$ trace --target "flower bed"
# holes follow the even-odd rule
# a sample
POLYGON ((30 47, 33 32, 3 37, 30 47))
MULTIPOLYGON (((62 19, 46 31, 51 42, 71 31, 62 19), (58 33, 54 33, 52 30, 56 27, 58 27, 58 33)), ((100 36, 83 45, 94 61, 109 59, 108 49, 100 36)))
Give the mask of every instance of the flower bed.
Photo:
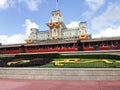
MULTIPOLYGON (((94 59, 90 60, 92 59, 87 60, 83 60, 79 58, 70 58, 66 59, 68 58, 65 58, 61 59, 53 59, 55 60, 51 62, 56 66, 63 66, 67 64, 83 64, 96 63, 97 61, 97 63, 101 62, 107 64, 113 64, 113 61, 107 59, 103 59, 99 60, 94 59)), ((120 61, 116 61, 115 63, 120 63, 120 61)), ((114 59, 114 61, 115 61, 115 60, 114 59)))
POLYGON ((0 62, 0 66, 5 67, 23 67, 32 66, 43 65, 48 63, 52 61, 52 59, 50 58, 36 58, 30 59, 28 60, 24 59, 20 58, 22 59, 17 59, 5 60, 1 60, 0 62))

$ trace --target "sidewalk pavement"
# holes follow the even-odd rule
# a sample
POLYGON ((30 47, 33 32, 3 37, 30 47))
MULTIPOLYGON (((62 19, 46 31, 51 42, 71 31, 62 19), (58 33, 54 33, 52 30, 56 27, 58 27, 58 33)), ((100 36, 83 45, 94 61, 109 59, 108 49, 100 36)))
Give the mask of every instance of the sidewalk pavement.
POLYGON ((106 81, 100 80, 96 81, 92 80, 93 81, 83 80, 85 81, 79 80, 28 80, 12 79, 0 79, 0 90, 120 90, 120 80, 116 81, 108 81, 110 80, 106 81))

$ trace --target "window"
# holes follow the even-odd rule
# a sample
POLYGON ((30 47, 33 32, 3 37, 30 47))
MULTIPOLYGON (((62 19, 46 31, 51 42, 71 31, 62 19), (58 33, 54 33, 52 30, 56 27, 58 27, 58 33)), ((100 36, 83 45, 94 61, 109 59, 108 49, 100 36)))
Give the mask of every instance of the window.
POLYGON ((90 47, 93 47, 93 42, 90 42, 90 47))
POLYGON ((85 42, 85 47, 89 47, 89 43, 87 42, 85 42))

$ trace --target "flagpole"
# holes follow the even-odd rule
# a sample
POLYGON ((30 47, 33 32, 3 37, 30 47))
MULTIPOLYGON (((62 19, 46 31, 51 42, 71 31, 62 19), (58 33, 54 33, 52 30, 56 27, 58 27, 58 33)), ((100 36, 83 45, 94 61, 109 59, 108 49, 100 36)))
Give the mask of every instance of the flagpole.
POLYGON ((56 0, 56 12, 58 9, 58 0, 56 0))

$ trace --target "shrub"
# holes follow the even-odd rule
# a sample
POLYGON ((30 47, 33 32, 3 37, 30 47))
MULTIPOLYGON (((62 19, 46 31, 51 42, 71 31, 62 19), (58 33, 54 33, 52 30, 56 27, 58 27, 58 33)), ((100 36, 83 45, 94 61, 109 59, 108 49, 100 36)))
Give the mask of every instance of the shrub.
POLYGON ((93 54, 91 55, 62 55, 61 58, 83 58, 96 59, 116 59, 116 60, 120 59, 120 56, 116 55, 104 54, 93 54))
POLYGON ((44 54, 46 53, 42 54, 26 54, 20 55, 16 55, 15 58, 23 58, 27 59, 38 58, 59 58, 61 56, 57 53, 50 53, 44 54))

